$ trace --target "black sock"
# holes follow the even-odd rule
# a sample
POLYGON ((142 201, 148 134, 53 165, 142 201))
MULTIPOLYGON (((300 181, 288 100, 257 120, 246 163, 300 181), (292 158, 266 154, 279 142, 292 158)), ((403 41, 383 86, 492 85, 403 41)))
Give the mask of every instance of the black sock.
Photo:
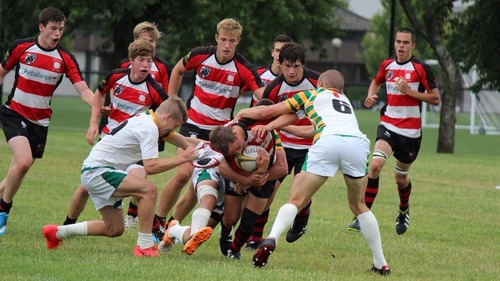
POLYGON ((76 219, 72 219, 67 216, 66 217, 66 218, 63 224, 64 225, 66 225, 75 224, 77 220, 77 217, 76 219))
POLYGON ((0 201, 0 212, 4 212, 8 214, 9 214, 10 210, 12 206, 13 202, 7 203, 2 199, 4 198, 1 198, 0 201))

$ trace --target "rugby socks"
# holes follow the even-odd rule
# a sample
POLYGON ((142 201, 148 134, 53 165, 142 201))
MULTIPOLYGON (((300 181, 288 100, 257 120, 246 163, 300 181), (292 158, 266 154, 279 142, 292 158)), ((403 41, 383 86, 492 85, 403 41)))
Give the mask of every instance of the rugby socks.
POLYGON ((277 243, 281 234, 289 229, 293 223, 294 219, 298 212, 297 208, 294 204, 287 203, 280 208, 273 225, 270 233, 268 237, 276 238, 275 239, 277 243))
POLYGON ((66 216, 66 218, 63 224, 64 225, 66 225, 75 224, 77 220, 77 219, 78 218, 72 219, 68 216, 66 216))
POLYGON ((56 234, 57 238, 63 240, 72 236, 77 236, 75 235, 82 236, 88 236, 88 226, 86 221, 84 222, 67 225, 59 226, 58 227, 56 234))
POLYGON ((310 200, 308 204, 299 212, 298 211, 297 217, 304 217, 309 215, 310 211, 310 207, 312 203, 312 200, 310 200))
POLYGON ((364 198, 366 205, 370 210, 372 206, 378 193, 379 187, 379 178, 371 179, 373 178, 368 178, 367 188, 366 189, 364 198))
POLYGON ((10 210, 13 204, 13 202, 7 203, 3 200, 3 198, 2 197, 0 200, 0 212, 4 212, 8 214, 10 213, 10 210))
POLYGON ((409 181, 409 184, 403 189, 399 189, 398 187, 398 191, 400 199, 399 209, 404 212, 408 209, 409 201, 410 196, 412 188, 411 181, 409 181))
POLYGON ((255 222, 260 215, 244 207, 240 221, 240 224, 235 232, 234 239, 231 245, 231 248, 239 252, 241 248, 246 242, 252 233, 255 225, 255 222))
POLYGON ((196 232, 202 228, 207 226, 211 213, 211 211, 205 208, 200 207, 193 211, 191 222, 191 231, 190 236, 194 235, 196 232))
POLYGON ((376 268, 382 268, 382 266, 387 265, 383 252, 381 239, 378 222, 375 217, 371 211, 367 211, 357 216, 360 226, 361 232, 367 241, 372 253, 373 257, 373 263, 376 268))
POLYGON ((154 246, 154 244, 152 240, 152 236, 151 233, 143 233, 139 232, 138 234, 137 245, 138 245, 140 249, 146 249, 150 248, 154 246))
POLYGON ((133 216, 134 218, 137 217, 138 213, 138 207, 139 206, 135 205, 131 200, 128 207, 127 215, 133 216))
POLYGON ((180 224, 176 224, 172 226, 171 226, 169 230, 168 231, 168 237, 171 238, 175 238, 175 241, 182 241, 182 244, 184 244, 184 241, 183 236, 184 238, 184 233, 191 227, 187 226, 181 226, 180 224))
POLYGON ((268 222, 270 210, 268 209, 264 211, 257 219, 254 226, 252 235, 251 236, 258 240, 262 240, 262 239, 264 228, 267 222, 268 222))

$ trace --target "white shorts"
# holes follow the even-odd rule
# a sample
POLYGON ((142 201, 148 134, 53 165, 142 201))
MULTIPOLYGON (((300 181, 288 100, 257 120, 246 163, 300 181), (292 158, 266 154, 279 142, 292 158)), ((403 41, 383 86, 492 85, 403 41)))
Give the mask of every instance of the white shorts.
POLYGON ((197 194, 197 186, 201 181, 206 180, 211 180, 217 182, 218 186, 219 186, 217 202, 216 206, 223 206, 225 191, 225 182, 224 178, 220 175, 218 167, 208 168, 209 169, 201 168, 195 168, 193 172, 192 180, 194 188, 195 194, 197 194))
POLYGON ((116 189, 127 175, 127 172, 115 169, 111 167, 97 167, 87 168, 83 167, 81 175, 81 183, 88 192, 95 206, 96 210, 99 210, 106 206, 112 206, 119 209, 123 209, 122 198, 112 197, 112 195, 116 189))
POLYGON ((310 173, 322 176, 333 177, 339 169, 345 175, 356 178, 364 177, 367 173, 368 163, 368 159, 370 152, 370 144, 369 140, 358 137, 350 136, 330 135, 326 135, 320 137, 309 149, 307 157, 302 169, 310 173))

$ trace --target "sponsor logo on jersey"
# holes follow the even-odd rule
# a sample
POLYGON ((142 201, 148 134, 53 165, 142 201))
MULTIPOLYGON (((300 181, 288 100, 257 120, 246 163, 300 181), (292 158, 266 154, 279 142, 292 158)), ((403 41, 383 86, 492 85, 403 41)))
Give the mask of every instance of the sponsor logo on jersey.
POLYGON ((35 71, 21 66, 19 73, 20 75, 24 75, 32 77, 44 79, 46 81, 50 82, 57 79, 57 77, 48 75, 39 71, 35 71))
POLYGON ((59 61, 54 61, 53 65, 53 69, 58 70, 61 68, 61 62, 59 61))
POLYGON ((115 88, 114 95, 116 96, 120 95, 123 91, 123 86, 118 86, 115 88))
POLYGON ((35 54, 29 54, 25 57, 25 61, 27 64, 31 64, 35 62, 37 55, 35 54))
POLYGON ((393 71, 388 71, 386 79, 386 81, 390 81, 394 75, 393 71))
POLYGON ((211 68, 204 66, 203 66, 200 71, 199 73, 200 77, 205 78, 210 74, 211 70, 211 68))
POLYGON ((139 102, 144 103, 146 99, 146 96, 144 94, 140 94, 139 99, 138 97, 139 102))

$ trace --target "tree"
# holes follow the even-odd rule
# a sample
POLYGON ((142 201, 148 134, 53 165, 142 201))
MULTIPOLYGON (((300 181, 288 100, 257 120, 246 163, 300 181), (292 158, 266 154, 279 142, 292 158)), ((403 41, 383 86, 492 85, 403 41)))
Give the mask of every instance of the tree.
POLYGON ((454 0, 435 0, 421 1, 399 0, 400 3, 406 15, 414 27, 431 46, 442 70, 442 80, 443 91, 441 97, 441 106, 439 132, 437 148, 437 152, 442 153, 454 153, 456 117, 455 110, 457 102, 457 96, 462 95, 463 91, 462 87, 463 81, 459 67, 452 57, 446 45, 446 35, 450 33, 450 22, 454 0), (418 9, 425 11, 423 17, 417 17, 413 10, 418 9))
POLYGON ((477 93, 482 87, 490 87, 500 91, 500 53, 500 39, 498 31, 496 29, 500 24, 500 6, 498 1, 484 0, 477 0, 463 12, 453 18, 450 25, 453 27, 448 45, 454 59, 462 63, 461 67, 464 72, 468 72, 475 65, 478 72, 478 80, 476 84, 471 87, 477 93))
MULTIPOLYGON (((331 0, 311 1, 292 0, 286 1, 278 0, 270 1, 266 0, 246 1, 233 0, 221 1, 196 0, 178 1, 170 1, 150 0, 144 1, 122 0, 89 0, 82 3, 71 1, 61 1, 64 6, 71 11, 69 18, 72 23, 79 22, 81 27, 90 30, 95 29, 97 23, 102 35, 108 39, 108 47, 113 42, 114 50, 110 60, 115 62, 105 67, 113 67, 117 65, 117 61, 126 57, 126 49, 132 38, 132 29, 138 22, 146 20, 156 22, 163 33, 159 43, 158 51, 161 56, 166 58, 173 64, 195 46, 214 44, 215 27, 220 20, 227 17, 233 17, 242 23, 243 27, 242 41, 238 49, 254 63, 268 63, 269 45, 277 34, 282 33, 288 34, 298 41, 308 38, 313 40, 313 48, 319 48, 325 40, 336 34, 330 16, 324 15, 333 15, 335 7, 347 7, 346 0, 331 0), (311 37, 311 30, 314 30, 314 36, 311 37)), ((105 51, 105 47, 100 50, 105 51)))

